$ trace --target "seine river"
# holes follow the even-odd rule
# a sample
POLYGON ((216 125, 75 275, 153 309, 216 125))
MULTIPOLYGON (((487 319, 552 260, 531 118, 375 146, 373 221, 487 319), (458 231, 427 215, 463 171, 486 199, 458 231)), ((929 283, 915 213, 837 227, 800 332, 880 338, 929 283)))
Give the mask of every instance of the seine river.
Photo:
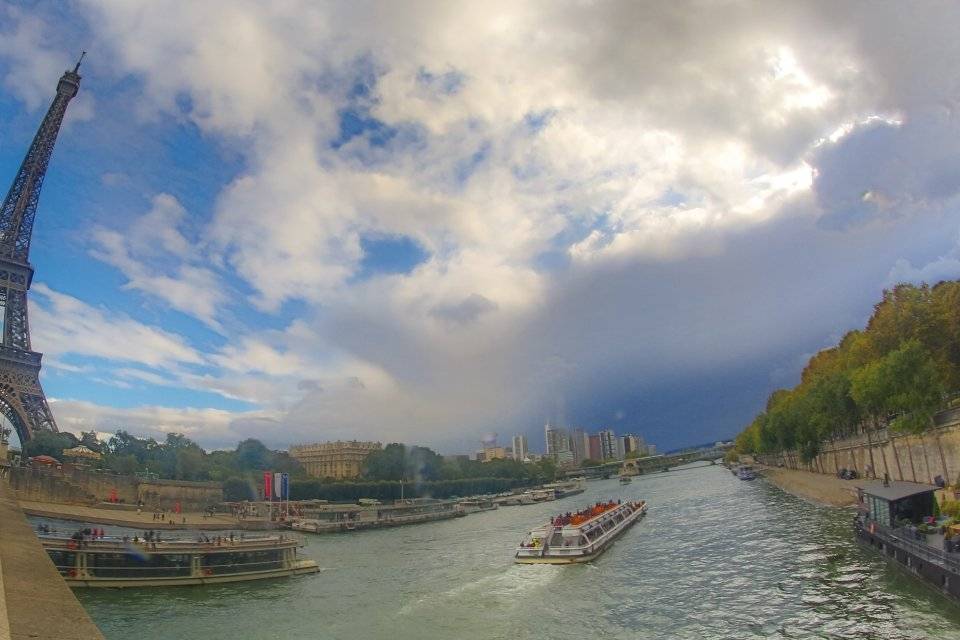
POLYGON ((167 640, 174 638, 242 640, 246 638, 315 639, 633 638, 960 638, 960 609, 922 584, 892 568, 852 539, 850 511, 817 507, 783 493, 764 481, 741 482, 721 467, 703 467, 641 477, 623 488, 616 480, 589 482, 586 494, 551 503, 511 507, 444 522, 357 533, 307 537, 304 552, 323 567, 319 575, 235 585, 133 590, 77 590, 77 595, 108 639, 167 640), (555 511, 574 509, 602 498, 647 498, 649 513, 595 563, 581 566, 513 565, 511 552, 525 531, 555 511))

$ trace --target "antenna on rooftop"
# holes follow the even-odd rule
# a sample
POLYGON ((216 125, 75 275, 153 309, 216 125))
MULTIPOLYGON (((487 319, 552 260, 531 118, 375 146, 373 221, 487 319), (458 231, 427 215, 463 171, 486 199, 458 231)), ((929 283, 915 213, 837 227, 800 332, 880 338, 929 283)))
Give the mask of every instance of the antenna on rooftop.
POLYGON ((74 73, 78 73, 78 70, 82 62, 82 61, 86 54, 86 51, 83 51, 75 66, 74 73))

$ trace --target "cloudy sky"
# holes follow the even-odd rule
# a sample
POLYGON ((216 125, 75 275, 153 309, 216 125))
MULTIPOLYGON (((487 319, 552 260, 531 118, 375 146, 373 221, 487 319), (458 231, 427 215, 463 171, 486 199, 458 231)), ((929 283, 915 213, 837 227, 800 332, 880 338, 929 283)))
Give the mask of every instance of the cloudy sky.
POLYGON ((43 382, 61 429, 187 434, 207 446, 222 447, 253 435, 272 445, 344 437, 427 443, 445 452, 473 450, 487 432, 529 434, 540 449, 543 422, 641 433, 664 449, 732 435, 761 408, 770 390, 795 384, 806 357, 864 323, 883 289, 894 283, 960 277, 960 11, 955 3, 523 2, 136 2, 78 1, 0 4, 0 175, 11 180, 64 71, 86 49, 80 95, 71 103, 44 188, 30 257, 37 270, 31 294, 33 345, 44 354, 43 382))

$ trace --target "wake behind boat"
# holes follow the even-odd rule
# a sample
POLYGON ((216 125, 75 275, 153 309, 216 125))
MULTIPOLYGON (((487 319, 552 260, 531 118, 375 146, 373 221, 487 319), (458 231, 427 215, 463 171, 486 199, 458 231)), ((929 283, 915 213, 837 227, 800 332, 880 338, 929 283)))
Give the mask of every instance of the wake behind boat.
POLYGON ((553 518, 543 526, 530 531, 515 553, 515 562, 525 564, 545 563, 550 564, 567 564, 591 561, 605 551, 619 535, 646 514, 647 506, 645 501, 633 502, 610 502, 596 504, 575 514, 568 513, 553 518))

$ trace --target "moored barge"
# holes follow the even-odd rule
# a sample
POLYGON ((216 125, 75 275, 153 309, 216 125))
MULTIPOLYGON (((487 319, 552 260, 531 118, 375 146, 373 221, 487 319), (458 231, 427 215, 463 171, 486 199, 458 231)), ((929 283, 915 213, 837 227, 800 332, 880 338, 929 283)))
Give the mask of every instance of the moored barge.
POLYGON ((877 481, 858 487, 858 512, 854 519, 854 530, 858 540, 879 552, 891 563, 908 571, 954 600, 960 600, 960 529, 950 518, 934 519, 935 486, 906 482, 887 482, 877 481))
POLYGON ((199 541, 180 539, 152 539, 78 536, 72 538, 44 535, 38 537, 57 569, 70 587, 143 587, 197 585, 285 577, 319 572, 316 561, 296 558, 296 550, 301 545, 298 540, 284 535, 250 537, 224 536, 199 541))
POLYGON ((469 514, 483 511, 496 510, 500 506, 490 498, 469 498, 460 500, 459 504, 465 514, 469 514))
POLYGON ((645 501, 631 502, 610 502, 596 504, 577 513, 557 516, 541 527, 531 530, 517 549, 515 555, 515 562, 523 564, 567 564, 589 562, 606 550, 623 532, 646 514, 647 506, 645 501))
POLYGON ((290 526, 296 531, 312 533, 331 533, 398 526, 443 520, 466 515, 463 507, 457 501, 448 500, 422 499, 399 500, 391 505, 353 505, 333 504, 305 506, 300 509, 302 516, 291 521, 290 526))

